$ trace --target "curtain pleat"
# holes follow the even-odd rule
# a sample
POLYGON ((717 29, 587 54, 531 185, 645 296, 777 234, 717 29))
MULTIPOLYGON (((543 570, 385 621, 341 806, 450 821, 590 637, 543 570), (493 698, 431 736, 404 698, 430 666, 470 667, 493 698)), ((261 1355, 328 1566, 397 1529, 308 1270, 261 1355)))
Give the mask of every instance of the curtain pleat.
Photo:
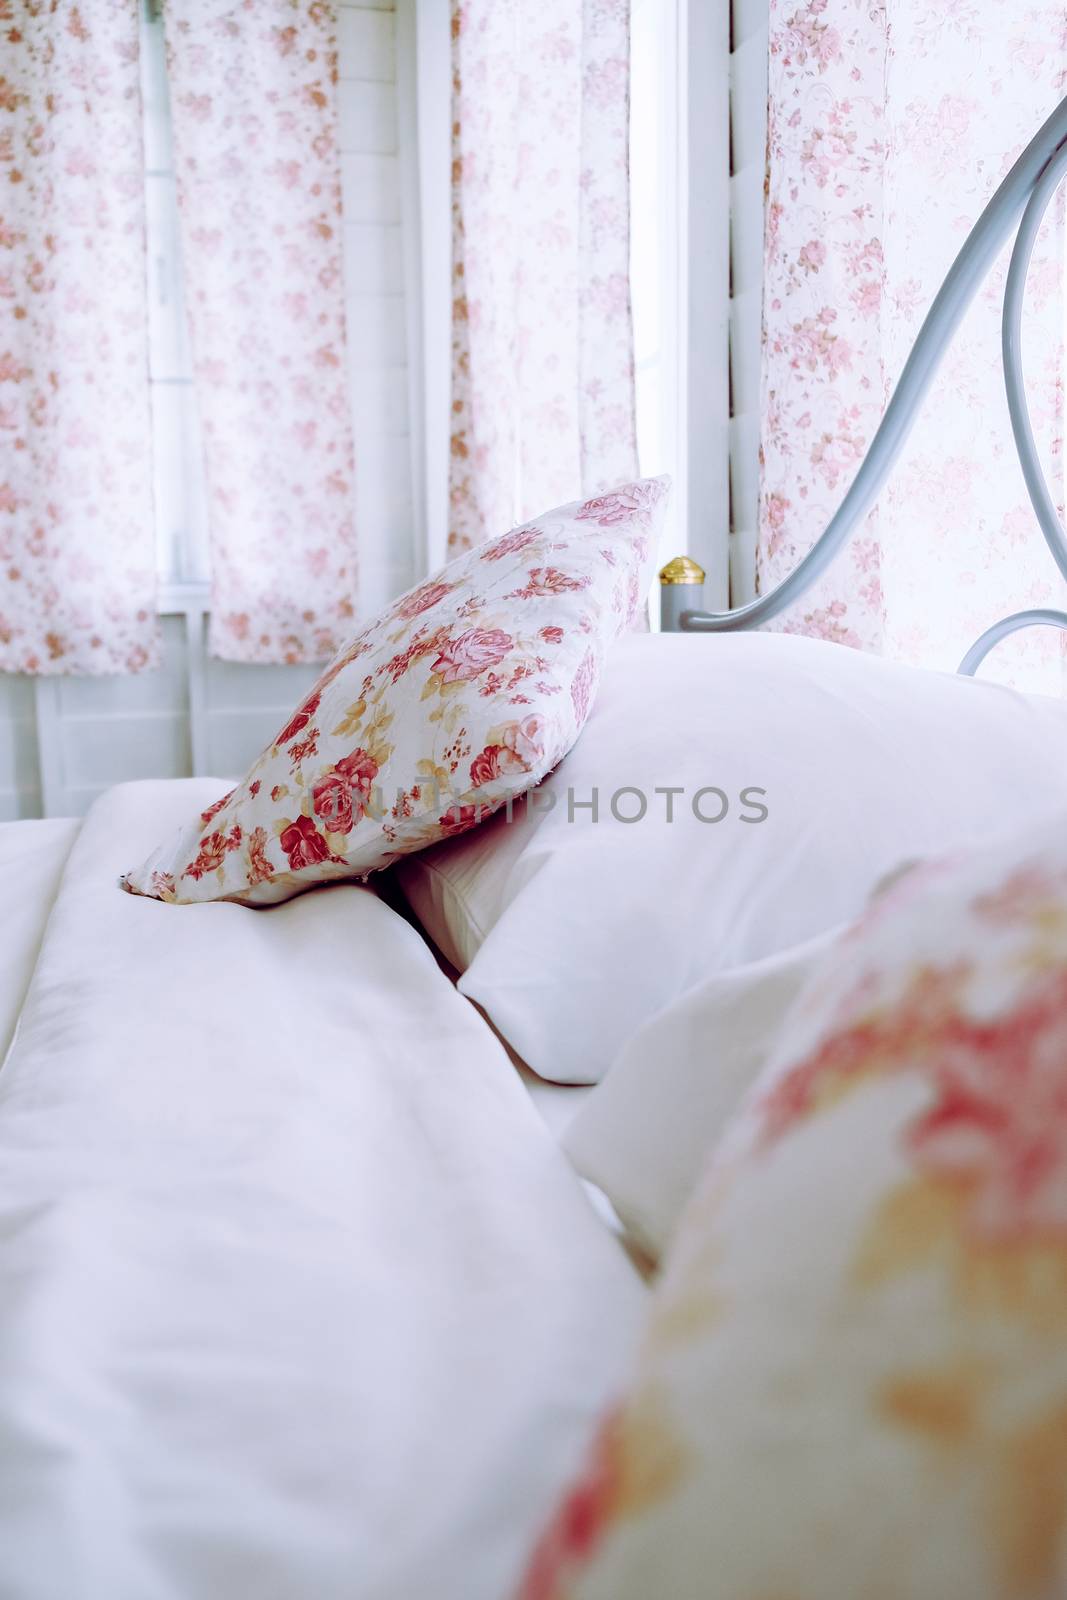
POLYGON ((463 550, 543 508, 621 482, 637 473, 629 264, 629 3, 622 0, 453 0, 453 276, 450 552, 463 550))
POLYGON ((210 648, 219 656, 242 662, 310 662, 334 654, 351 631, 356 603, 356 543, 353 516, 353 445, 347 375, 336 82, 336 7, 316 0, 167 1, 164 11, 181 224, 181 247, 208 489, 212 587, 210 648))
POLYGON ((0 30, 0 670, 38 674, 134 672, 157 660, 156 567, 152 509, 142 130, 137 6, 125 0, 49 5, 7 0, 0 30))

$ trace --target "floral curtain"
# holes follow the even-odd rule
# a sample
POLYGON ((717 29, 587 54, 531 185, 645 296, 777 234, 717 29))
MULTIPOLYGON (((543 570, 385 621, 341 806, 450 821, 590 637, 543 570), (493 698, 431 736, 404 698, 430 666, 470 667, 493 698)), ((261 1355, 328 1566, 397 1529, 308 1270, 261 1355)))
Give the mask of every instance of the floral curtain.
MULTIPOLYGON (((1035 0, 1022 7, 995 0, 881 0, 771 0, 768 190, 765 258, 761 521, 758 578, 763 591, 777 583, 812 544, 847 490, 937 288, 989 195, 1066 89, 1067 4, 1035 0)), ((784 627, 949 670, 988 624, 1016 608, 1067 603, 1067 592, 1040 537, 1011 441, 1000 359, 999 322, 1008 252, 1004 253, 958 334, 902 460, 865 526, 825 579, 786 616, 784 627)), ((1061 227, 1054 218, 1038 243, 1031 273, 1024 347, 1035 427, 1055 497, 1063 498, 1063 336, 1061 227)), ((1032 688, 1064 688, 1064 640, 1048 630, 1031 630, 1000 648, 985 670, 1032 688)))
POLYGON ((164 9, 182 233, 182 255, 208 486, 213 590, 210 643, 214 654, 244 662, 308 662, 332 655, 350 632, 356 596, 352 437, 347 385, 336 92, 336 7, 317 0, 234 0, 208 7, 200 0, 168 0, 164 9))
POLYGON ((155 664, 157 647, 144 237, 144 188, 137 7, 124 0, 45 6, 26 0, 0 0, 0 670, 40 674, 129 672, 155 664))
POLYGON ((629 279, 629 0, 453 0, 453 246, 452 411, 449 548, 453 554, 547 506, 592 493, 636 475, 633 350, 629 279))

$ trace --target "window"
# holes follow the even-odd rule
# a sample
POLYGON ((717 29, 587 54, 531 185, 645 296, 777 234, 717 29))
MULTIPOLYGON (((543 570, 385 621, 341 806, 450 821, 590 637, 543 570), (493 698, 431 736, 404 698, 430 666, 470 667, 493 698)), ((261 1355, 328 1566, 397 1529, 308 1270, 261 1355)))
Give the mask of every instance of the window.
POLYGON ((642 473, 670 471, 676 483, 662 554, 666 557, 686 550, 706 568, 705 603, 719 608, 729 604, 730 511, 729 341, 730 179, 730 39, 727 8, 700 0, 632 0, 631 69, 632 282, 637 376, 638 441, 642 473))
POLYGON ((147 266, 149 310, 149 368, 151 388, 155 509, 159 574, 163 586, 209 581, 206 490, 182 280, 176 191, 161 0, 143 0, 141 48, 146 200, 147 266))
POLYGON ((658 566, 686 548, 684 422, 681 385, 685 367, 678 361, 681 344, 681 218, 679 185, 680 143, 678 83, 678 0, 631 0, 631 280, 635 349, 636 406, 639 465, 642 475, 670 473, 676 486, 664 528, 658 566))

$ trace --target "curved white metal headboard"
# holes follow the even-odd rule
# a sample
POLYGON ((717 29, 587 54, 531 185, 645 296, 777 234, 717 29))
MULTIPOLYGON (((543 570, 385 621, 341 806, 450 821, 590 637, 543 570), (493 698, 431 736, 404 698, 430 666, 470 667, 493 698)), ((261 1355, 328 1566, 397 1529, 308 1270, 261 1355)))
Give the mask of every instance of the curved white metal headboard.
MULTIPOLYGON (((1054 192, 1067 172, 1067 97, 1038 131, 998 188, 960 250, 925 319, 879 427, 843 501, 820 537, 791 573, 771 591, 736 609, 720 613, 680 608, 676 622, 682 631, 709 633, 743 630, 770 620, 807 591, 837 557, 875 501, 910 432, 945 351, 994 259, 1014 228, 1018 228, 1005 288, 1002 330, 1003 365, 1012 430, 1029 495, 1042 533, 1060 572, 1067 580, 1067 540, 1038 458, 1026 397, 1021 358, 1021 323, 1028 270, 1037 233, 1054 192)), ((1044 624, 1067 630, 1067 612, 1044 608, 1020 611, 993 624, 971 648, 957 670, 971 676, 995 644, 1023 627, 1044 624)))

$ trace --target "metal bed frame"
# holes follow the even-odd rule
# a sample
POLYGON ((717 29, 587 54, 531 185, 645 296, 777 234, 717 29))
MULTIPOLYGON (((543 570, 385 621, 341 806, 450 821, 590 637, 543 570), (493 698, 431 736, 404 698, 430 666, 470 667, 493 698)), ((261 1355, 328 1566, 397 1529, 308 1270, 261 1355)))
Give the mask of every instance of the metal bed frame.
MULTIPOLYGON (((1030 260, 1043 217, 1067 169, 1067 97, 1041 127, 997 189, 963 245, 928 312, 880 424, 851 485, 827 527, 793 571, 773 589, 746 604, 722 613, 693 608, 693 587, 703 584, 704 572, 688 558, 677 558, 662 570, 662 626, 671 631, 714 633, 749 629, 774 618, 809 589, 843 549, 875 501, 910 432, 947 347, 991 265, 1013 229, 1017 230, 1005 287, 1002 323, 1002 356, 1009 411, 1016 448, 1036 518, 1058 570, 1067 580, 1067 539, 1038 457, 1028 407, 1022 366, 1021 323, 1030 260)), ((1038 607, 1008 615, 988 628, 967 652, 957 671, 971 677, 990 651, 1009 634, 1034 625, 1048 625, 1067 631, 1067 612, 1038 607)))

